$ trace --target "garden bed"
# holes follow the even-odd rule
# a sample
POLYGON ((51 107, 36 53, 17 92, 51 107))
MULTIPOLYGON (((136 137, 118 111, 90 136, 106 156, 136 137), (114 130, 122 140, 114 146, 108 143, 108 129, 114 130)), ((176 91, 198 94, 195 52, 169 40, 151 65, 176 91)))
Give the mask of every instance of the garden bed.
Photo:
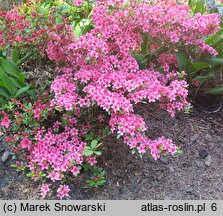
MULTIPOLYGON (((70 178, 69 183, 71 190, 70 195, 67 199, 112 199, 116 200, 123 199, 179 199, 184 200, 193 199, 223 199, 223 173, 222 169, 223 153, 223 128, 222 124, 223 120, 223 108, 220 109, 220 101, 206 98, 198 96, 197 103, 189 115, 181 114, 174 118, 170 117, 163 112, 159 111, 154 112, 154 107, 144 107, 143 110, 139 108, 138 112, 142 112, 151 131, 151 135, 155 137, 161 135, 168 137, 173 138, 174 142, 181 146, 183 150, 182 156, 170 157, 155 161, 146 155, 141 159, 136 155, 132 155, 129 149, 122 141, 112 137, 108 138, 106 144, 109 148, 104 153, 99 162, 105 169, 106 173, 106 182, 103 187, 95 188, 88 188, 83 178, 85 178, 84 174, 77 177, 70 178), (210 154, 211 160, 205 162, 205 157, 210 154), (153 111, 151 119, 151 109, 153 111)), ((5 163, 0 162, 0 199, 40 199, 39 192, 40 183, 31 181, 26 177, 17 173, 10 166, 13 162, 11 158, 5 163)), ((57 199, 55 195, 49 194, 46 199, 57 199)))
POLYGON ((222 83, 223 71, 223 36, 222 17, 217 8, 195 1, 162 0, 153 2, 135 1, 123 2, 114 0, 86 1, 32 1, 12 1, 8 4, 2 4, 0 10, 0 199, 7 199, 122 199, 223 199, 223 184, 222 161, 223 145, 223 88, 222 83), (14 2, 22 3, 13 9, 14 2))

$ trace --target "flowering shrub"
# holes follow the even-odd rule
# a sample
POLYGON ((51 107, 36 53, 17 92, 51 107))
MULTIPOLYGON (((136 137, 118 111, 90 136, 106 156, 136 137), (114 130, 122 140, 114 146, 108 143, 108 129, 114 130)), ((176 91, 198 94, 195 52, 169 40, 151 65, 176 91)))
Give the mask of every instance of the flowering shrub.
MULTIPOLYGON (((217 31, 220 20, 217 14, 205 15, 197 14, 192 17, 188 6, 175 4, 171 1, 136 1, 112 0, 106 1, 98 0, 94 9, 92 20, 94 28, 78 38, 74 34, 71 26, 65 24, 64 28, 68 31, 49 31, 46 51, 49 58, 57 64, 57 69, 60 74, 56 77, 51 86, 52 99, 38 101, 27 108, 25 105, 14 102, 19 106, 23 107, 23 114, 15 112, 14 130, 17 131, 21 128, 27 128, 13 137, 7 137, 8 142, 16 145, 13 149, 14 153, 21 151, 24 163, 17 162, 17 168, 22 170, 28 167, 29 171, 28 175, 34 179, 43 177, 52 183, 60 182, 64 183, 68 174, 78 175, 82 167, 88 169, 97 163, 96 157, 102 154, 98 150, 101 144, 88 137, 92 127, 92 121, 86 117, 86 112, 92 109, 100 108, 107 114, 108 118, 104 119, 100 112, 94 113, 94 124, 99 125, 103 122, 108 124, 112 133, 116 132, 132 150, 136 151, 141 155, 148 152, 156 161, 161 155, 169 153, 173 154, 177 152, 178 148, 171 140, 163 137, 152 140, 146 134, 148 127, 143 118, 135 113, 136 105, 140 103, 157 103, 173 117, 177 111, 189 110, 190 104, 187 100, 188 90, 188 85, 184 78, 185 72, 179 74, 174 54, 182 49, 191 49, 194 53, 205 52, 212 54, 216 54, 215 50, 204 43, 202 38, 217 31), (63 117, 58 118, 58 114, 63 117)), ((88 181, 93 186, 104 184, 103 170, 92 168, 97 174, 88 181)), ((61 184, 57 191, 60 199, 68 195, 70 189, 68 185, 61 184)), ((51 186, 47 183, 41 187, 41 193, 44 198, 51 186)), ((8 127, 7 121, 3 120, 2 125, 8 127)), ((83 1, 75 1, 76 5, 81 5, 83 1)))
POLYGON ((51 91, 55 94, 54 105, 70 110, 84 106, 89 107, 97 105, 109 113, 111 130, 124 137, 125 142, 132 148, 137 148, 140 153, 145 153, 148 148, 152 155, 156 160, 164 152, 176 153, 177 147, 169 140, 165 140, 163 137, 154 141, 147 138, 144 133, 146 129, 145 123, 142 117, 134 114, 134 106, 142 101, 153 102, 159 102, 161 107, 167 110, 173 117, 176 111, 181 111, 189 108, 190 104, 187 101, 187 84, 185 80, 180 79, 175 68, 171 67, 172 62, 176 67, 176 60, 172 54, 177 50, 182 48, 194 50, 194 52, 206 52, 212 54, 216 54, 215 50, 204 43, 202 37, 206 36, 215 32, 218 28, 220 20, 217 14, 204 15, 198 14, 192 17, 188 6, 175 4, 170 5, 170 1, 161 1, 154 3, 147 1, 137 2, 139 1, 97 1, 97 5, 93 10, 93 17, 94 29, 90 32, 82 36, 78 40, 74 37, 73 42, 60 48, 61 52, 55 53, 57 40, 52 40, 47 50, 50 59, 60 63, 66 63, 58 68, 63 74, 55 79, 52 85, 51 91), (170 60, 166 59, 164 63, 162 59, 165 54, 171 56, 170 60), (163 74, 155 70, 160 67, 164 70, 163 74), (140 65, 143 61, 144 70, 140 70, 140 65), (79 91, 80 86, 83 91, 79 91))

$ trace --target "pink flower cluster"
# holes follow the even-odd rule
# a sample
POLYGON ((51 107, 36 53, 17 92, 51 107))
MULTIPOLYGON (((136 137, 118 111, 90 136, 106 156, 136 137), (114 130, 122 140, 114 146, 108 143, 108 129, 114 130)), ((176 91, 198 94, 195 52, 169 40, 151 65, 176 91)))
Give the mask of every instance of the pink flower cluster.
POLYGON ((147 127, 142 117, 131 113, 127 113, 129 114, 113 114, 111 117, 110 122, 111 130, 113 133, 116 129, 117 127, 118 134, 122 135, 124 134, 128 134, 132 136, 134 136, 137 131, 146 131, 147 127))
POLYGON ((34 148, 31 149, 30 156, 31 160, 30 163, 34 169, 36 165, 40 171, 47 170, 54 170, 48 175, 52 181, 57 181, 62 179, 62 173, 68 171, 72 168, 71 172, 76 174, 79 172, 75 169, 74 165, 79 165, 83 163, 83 153, 85 149, 86 143, 80 141, 78 135, 78 130, 74 128, 69 128, 67 127, 65 131, 58 134, 54 134, 50 129, 44 135, 44 131, 39 131, 36 137, 36 142, 34 148))
MULTIPOLYGON (((64 131, 59 133, 55 133, 58 129, 59 122, 57 122, 56 126, 53 127, 54 131, 50 129, 46 130, 46 129, 37 130, 37 133, 33 142, 34 144, 26 137, 21 141, 20 149, 23 149, 29 152, 29 156, 24 157, 29 160, 25 163, 29 166, 30 171, 34 173, 34 178, 41 173, 45 173, 46 177, 52 182, 59 182, 63 179, 64 175, 69 173, 75 176, 80 173, 80 165, 84 162, 88 162, 92 166, 97 162, 94 157, 90 157, 84 158, 84 153, 87 143, 81 141, 80 136, 77 129, 70 125, 72 127, 66 127, 64 131)), ((62 185, 57 190, 58 199, 61 199, 66 196, 67 196, 70 190, 68 186, 62 185)), ((50 184, 45 184, 47 185, 42 186, 40 191, 42 197, 45 197, 49 189, 50 184)), ((25 133, 20 135, 26 135, 25 133)))
POLYGON ((50 188, 49 188, 51 184, 46 184, 42 186, 40 190, 41 193, 39 194, 44 198, 45 198, 47 194, 50 190, 50 188))
POLYGON ((177 147, 170 139, 166 139, 163 137, 161 137, 156 140, 152 140, 148 138, 144 135, 143 134, 138 132, 133 136, 125 135, 124 139, 127 144, 128 145, 129 145, 131 149, 136 148, 140 154, 142 154, 146 153, 146 149, 150 149, 150 152, 153 158, 156 160, 164 153, 168 153, 173 154, 177 151, 177 147))
MULTIPOLYGON (((71 78, 68 78, 68 74, 66 77, 64 76, 57 77, 54 81, 51 86, 51 91, 53 91, 55 95, 55 97, 56 103, 58 107, 63 108, 63 107, 67 110, 71 110, 76 106, 77 96, 76 92, 75 92, 77 87, 75 82, 73 82, 71 78)), ((54 102, 55 101, 52 101, 52 105, 54 102)))
MULTIPOLYGON (((12 151, 17 154, 19 150, 23 163, 17 162, 18 170, 22 170, 23 167, 27 167, 30 171, 30 176, 34 179, 42 178, 42 177, 46 178, 48 182, 54 183, 61 182, 67 174, 76 176, 80 173, 82 164, 88 162, 90 166, 94 166, 97 162, 95 155, 93 154, 87 157, 84 154, 87 143, 82 141, 83 137, 82 129, 88 129, 92 126, 89 124, 82 126, 82 123, 77 121, 76 115, 65 113, 55 121, 51 121, 51 117, 55 114, 55 109, 50 107, 50 100, 47 98, 48 94, 40 96, 38 101, 31 106, 27 106, 14 99, 13 100, 18 110, 15 115, 15 120, 11 122, 17 122, 21 128, 27 127, 27 119, 23 122, 24 115, 25 117, 29 111, 33 124, 30 124, 31 129, 29 128, 25 131, 19 131, 12 137, 7 136, 7 141, 14 144, 20 142, 20 144, 12 147, 12 151), (38 121, 32 119, 32 115, 35 114, 34 110, 40 110, 41 114, 38 121), (49 126, 42 127, 40 126, 47 119, 49 123, 49 126)), ((62 185, 58 189, 57 194, 59 199, 68 196, 69 190, 67 186, 62 185)), ((41 187, 40 192, 41 196, 45 197, 50 190, 50 184, 46 184, 41 187)), ((4 117, 9 116, 3 111, 4 117)))

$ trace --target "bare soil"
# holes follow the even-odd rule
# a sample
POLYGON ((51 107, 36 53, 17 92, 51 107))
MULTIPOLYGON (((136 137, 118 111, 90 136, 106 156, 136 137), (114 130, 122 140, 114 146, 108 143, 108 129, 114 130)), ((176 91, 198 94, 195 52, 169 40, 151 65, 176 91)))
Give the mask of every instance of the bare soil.
MULTIPOLYGON (((168 157, 155 161, 146 155, 141 159, 136 155, 132 155, 129 147, 122 143, 122 139, 117 141, 115 137, 109 137, 106 142, 108 149, 104 153, 99 162, 100 166, 104 167, 106 174, 106 182, 103 187, 95 188, 88 188, 85 182, 85 173, 76 178, 69 179, 69 184, 71 187, 71 191, 69 199, 101 199, 124 200, 130 199, 144 200, 142 199, 153 200, 160 199, 168 200, 172 199, 177 200, 215 199, 219 200, 223 199, 223 109, 221 100, 216 100, 198 95, 196 103, 190 114, 180 114, 173 118, 169 117, 166 113, 153 106, 146 106, 138 107, 137 112, 144 116, 149 128, 149 134, 153 138, 163 135, 174 140, 183 150, 183 155, 175 157, 168 157), (212 160, 204 162, 207 155, 212 160)), ((40 182, 34 182, 23 175, 17 173, 10 166, 13 162, 12 158, 5 163, 0 162, 0 199, 41 199, 39 195, 39 190, 40 182)), ((46 199, 57 199, 54 194, 50 194, 46 199)))

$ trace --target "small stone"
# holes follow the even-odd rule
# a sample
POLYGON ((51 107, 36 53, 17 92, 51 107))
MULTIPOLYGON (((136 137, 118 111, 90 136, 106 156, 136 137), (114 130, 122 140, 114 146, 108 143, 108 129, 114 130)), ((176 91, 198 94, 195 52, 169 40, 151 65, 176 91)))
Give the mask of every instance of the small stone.
POLYGON ((199 152, 199 156, 200 155, 202 159, 204 159, 209 155, 208 151, 203 149, 204 150, 200 150, 199 152))
POLYGON ((173 166, 169 166, 170 172, 173 173, 175 172, 175 170, 173 166))
POLYGON ((2 161, 3 163, 7 161, 8 160, 10 156, 10 152, 9 151, 5 151, 2 156, 2 161))
POLYGON ((199 135, 198 134, 194 134, 191 138, 192 139, 190 139, 192 143, 196 141, 199 137, 199 135))
POLYGON ((158 176, 157 174, 156 179, 157 181, 161 181, 163 179, 164 175, 162 173, 158 173, 158 176))
POLYGON ((198 167, 202 167, 203 166, 203 162, 199 160, 195 160, 195 162, 198 167))
POLYGON ((208 135, 205 135, 205 139, 209 141, 212 141, 213 139, 213 138, 210 134, 206 134, 208 135))
POLYGON ((206 165, 209 166, 211 165, 211 156, 209 155, 207 155, 204 160, 206 165))
POLYGON ((10 195, 10 190, 8 186, 4 187, 0 190, 7 196, 9 193, 10 195))
POLYGON ((169 162, 168 158, 164 156, 161 156, 160 159, 160 161, 164 163, 164 164, 168 164, 169 162))
POLYGON ((172 200, 172 197, 168 195, 165 195, 164 198, 164 200, 172 200))
POLYGON ((193 188, 189 186, 185 188, 185 190, 187 193, 191 193, 193 190, 193 188))
MULTIPOLYGON (((6 143, 5 137, 1 138, 0 143, 2 144, 0 145, 5 145, 6 143)), ((5 133, 4 132, 4 134, 5 134, 5 133)))
POLYGON ((2 146, 0 149, 0 153, 4 152, 4 148, 2 146))
POLYGON ((23 190, 23 193, 28 193, 29 191, 27 188, 23 190))

